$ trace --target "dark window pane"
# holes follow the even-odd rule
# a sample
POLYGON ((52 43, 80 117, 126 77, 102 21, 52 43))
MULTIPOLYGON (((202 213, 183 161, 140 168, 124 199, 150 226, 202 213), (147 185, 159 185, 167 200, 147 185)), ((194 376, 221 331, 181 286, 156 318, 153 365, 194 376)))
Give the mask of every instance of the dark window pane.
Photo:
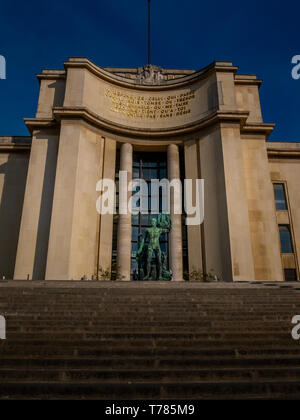
POLYGON ((289 254, 293 253, 293 249, 291 233, 289 227, 289 226, 284 225, 280 225, 279 228, 280 234, 281 248, 281 252, 285 254, 289 254))
POLYGON ((136 260, 134 259, 136 258, 132 258, 131 263, 131 268, 133 273, 134 270, 138 270, 138 265, 136 260))
POLYGON ((297 273, 296 269, 286 269, 284 270, 285 276, 285 281, 290 282, 296 281, 298 280, 297 277, 297 273))
POLYGON ((162 234, 160 238, 161 240, 161 242, 167 242, 168 238, 167 234, 162 234))
POLYGON ((167 243, 165 242, 163 243, 161 243, 161 248, 162 252, 167 253, 168 247, 167 243))
POLYGON ((139 166, 140 164, 140 155, 135 153, 133 153, 133 165, 135 166, 139 166))
POLYGON ((160 179, 166 179, 167 177, 167 169, 161 169, 160 172, 160 179))
POLYGON ((287 210, 287 205, 285 191, 284 184, 274 184, 274 191, 276 207, 277 210, 287 210))
POLYGON ((134 225, 138 225, 139 223, 139 216, 137 215, 132 215, 132 224, 134 225))
POLYGON ((157 169, 151 169, 150 172, 150 178, 153 179, 158 179, 159 177, 158 178, 158 173, 157 169))
POLYGON ((132 227, 132 239, 133 241, 137 241, 138 239, 139 228, 137 227, 132 227))
POLYGON ((133 168, 133 179, 138 179, 140 177, 140 173, 139 168, 133 168))
POLYGON ((132 252, 137 252, 138 244, 137 242, 132 242, 132 252))
POLYGON ((155 162, 147 161, 143 161, 143 167, 146 167, 147 168, 156 166, 156 163, 155 162))
POLYGON ((149 224, 149 216, 145 214, 142 214, 141 217, 141 224, 144 225, 148 226, 149 224))
POLYGON ((145 168, 143 168, 142 173, 143 179, 149 179, 149 169, 145 168))

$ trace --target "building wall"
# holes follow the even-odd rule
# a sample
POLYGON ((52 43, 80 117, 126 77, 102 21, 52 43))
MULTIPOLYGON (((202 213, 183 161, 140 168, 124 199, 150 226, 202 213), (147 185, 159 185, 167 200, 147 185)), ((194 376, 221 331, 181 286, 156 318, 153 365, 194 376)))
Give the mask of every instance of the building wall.
POLYGON ((65 86, 66 82, 64 78, 59 78, 55 79, 53 75, 53 78, 49 79, 45 79, 41 80, 40 85, 40 92, 37 110, 36 117, 39 118, 52 118, 53 111, 53 107, 58 107, 63 106, 64 99, 65 93, 65 86))
POLYGON ((98 215, 96 211, 96 203, 97 199, 96 184, 101 179, 103 159, 103 138, 92 129, 81 123, 62 122, 57 166, 49 244, 46 276, 46 280, 80 280, 85 274, 90 278, 95 275, 95 263, 97 259, 98 215))
POLYGON ((227 123, 221 123, 222 150, 224 170, 225 186, 224 194, 226 197, 229 237, 231 251, 232 273, 232 279, 235 281, 247 281, 247 279, 254 277, 253 254, 251 243, 251 239, 247 197, 243 157, 243 146, 240 133, 240 128, 239 124, 227 123))
POLYGON ((29 150, 20 152, 15 151, 9 152, 1 151, 1 143, 0 146, 0 274, 1 278, 4 276, 9 279, 13 278, 19 234, 25 189, 29 158, 29 150))
POLYGON ((199 153, 201 173, 201 177, 205 182, 205 192, 204 203, 205 207, 204 226, 205 266, 208 273, 213 270, 214 274, 224 281, 228 281, 232 280, 232 272, 231 249, 229 237, 228 214, 226 195, 224 171, 224 165, 222 149, 222 140, 220 130, 217 126, 202 134, 199 143, 199 153))
POLYGON ((18 280, 26 279, 28 277, 35 280, 44 279, 47 259, 49 235, 50 223, 52 213, 53 195, 56 170, 59 134, 56 129, 45 129, 41 131, 34 131, 33 136, 28 171, 20 231, 15 269, 14 278, 18 280))
POLYGON ((235 86, 237 107, 239 111, 245 111, 249 112, 248 122, 263 122, 262 117, 260 101, 259 94, 258 85, 242 85, 236 84, 235 86))
POLYGON ((298 277, 299 279, 300 255, 300 190, 299 186, 300 168, 300 144, 290 143, 268 143, 268 149, 276 150, 279 152, 277 156, 274 154, 269 155, 269 166, 272 182, 277 182, 285 184, 288 206, 288 211, 277 211, 277 224, 285 224, 290 225, 292 233, 295 251, 295 257, 296 261, 294 261, 294 256, 282 256, 283 268, 296 268, 298 272, 298 277), (283 155, 283 150, 286 153, 283 155))
POLYGON ((250 226, 251 232, 252 248, 254 260, 255 279, 263 281, 283 281, 281 262, 279 237, 276 218, 273 189, 269 170, 267 153, 265 140, 265 136, 257 137, 249 135, 243 137, 243 148, 246 188, 248 200, 250 226))

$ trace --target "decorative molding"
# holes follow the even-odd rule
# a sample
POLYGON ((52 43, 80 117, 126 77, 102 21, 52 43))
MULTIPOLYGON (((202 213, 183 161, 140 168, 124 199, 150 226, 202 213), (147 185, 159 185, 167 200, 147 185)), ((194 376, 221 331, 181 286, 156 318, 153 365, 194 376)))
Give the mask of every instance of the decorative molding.
POLYGON ((0 143, 0 153, 5 152, 22 152, 26 151, 26 152, 31 150, 31 143, 29 144, 8 144, 0 143))
POLYGON ((300 151, 283 150, 267 149, 268 156, 271 158, 277 158, 275 157, 282 158, 293 158, 300 159, 300 151))
POLYGON ((55 119, 51 118, 52 119, 48 118, 24 118, 24 121, 30 133, 32 134, 34 130, 37 130, 43 128, 52 128, 56 126, 57 126, 57 122, 55 119))
POLYGON ((130 137, 160 138, 176 136, 188 134, 197 131, 206 127, 222 121, 231 122, 236 122, 243 126, 249 114, 248 112, 226 112, 216 111, 191 124, 167 129, 161 129, 157 130, 132 128, 116 124, 102 119, 86 108, 72 108, 58 107, 53 110, 56 120, 60 121, 64 119, 82 119, 100 128, 130 137))
POLYGON ((267 135, 267 137, 272 133, 275 127, 275 124, 271 123, 246 123, 243 127, 242 125, 242 130, 241 130, 243 134, 254 133, 259 134, 263 134, 267 135))

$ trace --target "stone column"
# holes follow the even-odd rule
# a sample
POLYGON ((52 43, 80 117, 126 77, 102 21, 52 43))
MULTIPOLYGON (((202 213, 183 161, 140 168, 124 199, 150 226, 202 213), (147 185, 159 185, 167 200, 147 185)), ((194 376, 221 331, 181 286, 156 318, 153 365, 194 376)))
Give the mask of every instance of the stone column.
MULTIPOLYGON (((131 213, 128 212, 127 214, 119 214, 118 230, 117 247, 117 264, 118 280, 126 281, 130 281, 131 261, 131 246, 132 226, 131 213)), ((120 171, 126 171, 127 175, 128 185, 132 179, 132 175, 133 157, 132 158, 133 151, 132 144, 126 143, 122 144, 120 152, 120 171)), ((127 192, 127 203, 130 196, 127 192)))
MULTIPOLYGON (((174 214, 174 193, 173 189, 171 190, 170 205, 171 209, 170 210, 172 222, 172 231, 169 236, 169 252, 170 268, 173 274, 173 281, 183 281, 183 265, 182 242, 182 232, 181 215, 174 214)), ((177 145, 172 144, 168 146, 168 177, 170 182, 174 179, 180 179, 180 168, 179 149, 177 145)))
MULTIPOLYGON (((202 242, 202 238, 201 225, 193 225, 187 226, 188 247, 189 269, 190 274, 195 271, 198 272, 203 272, 203 254, 204 248, 202 242)), ((193 180, 193 203, 197 202, 196 201, 196 180, 201 178, 200 173, 200 167, 199 169, 200 162, 198 162, 198 148, 197 142, 198 141, 194 140, 189 142, 185 142, 184 152, 185 154, 185 178, 193 180)))
MULTIPOLYGON (((98 265, 98 269, 101 269, 105 271, 111 272, 112 252, 113 228, 113 214, 106 214, 101 216, 100 220, 99 233, 99 246, 98 265)), ((102 175, 103 179, 109 179, 115 181, 116 150, 116 141, 108 138, 107 137, 104 141, 103 171, 102 175)))

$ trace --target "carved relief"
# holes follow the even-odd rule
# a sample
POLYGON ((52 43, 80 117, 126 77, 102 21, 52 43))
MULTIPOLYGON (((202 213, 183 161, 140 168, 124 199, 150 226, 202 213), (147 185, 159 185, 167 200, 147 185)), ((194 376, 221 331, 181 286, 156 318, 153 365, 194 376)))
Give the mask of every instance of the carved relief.
POLYGON ((140 84, 145 85, 158 85, 163 84, 166 80, 167 82, 167 75, 163 74, 163 69, 160 67, 152 65, 146 65, 148 66, 138 68, 138 71, 137 80, 140 84))

